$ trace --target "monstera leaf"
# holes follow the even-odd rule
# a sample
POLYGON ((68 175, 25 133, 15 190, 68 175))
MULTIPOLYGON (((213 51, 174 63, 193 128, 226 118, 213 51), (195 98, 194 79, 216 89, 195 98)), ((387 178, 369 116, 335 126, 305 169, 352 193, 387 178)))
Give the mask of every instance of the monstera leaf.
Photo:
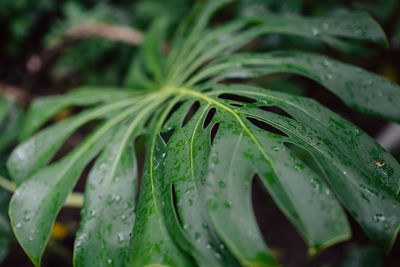
POLYGON ((313 39, 339 49, 362 41, 385 45, 386 39, 378 25, 367 15, 358 13, 339 17, 311 18, 270 15, 265 17, 239 18, 211 28, 207 26, 214 13, 231 0, 207 1, 202 7, 196 6, 192 14, 176 30, 167 55, 163 55, 159 49, 169 28, 165 17, 152 23, 143 46, 127 73, 126 90, 77 89, 64 96, 55 96, 33 101, 22 135, 23 142, 14 150, 7 163, 14 182, 19 186, 10 203, 11 224, 17 239, 34 264, 39 266, 54 220, 87 164, 96 159, 87 180, 80 228, 75 241, 74 262, 75 266, 197 266, 278 266, 263 239, 254 216, 251 200, 252 180, 258 177, 276 203, 314 252, 351 237, 351 232, 347 216, 352 216, 366 233, 382 250, 389 251, 399 230, 400 216, 399 188, 400 167, 397 161, 362 130, 312 99, 246 85, 247 79, 279 72, 291 73, 308 77, 324 86, 357 111, 400 122, 400 87, 374 74, 320 55, 298 51, 235 52, 249 42, 264 34, 286 34, 313 39), (66 156, 55 162, 50 162, 58 150, 73 132, 94 119, 99 126, 66 156), (82 112, 30 135, 61 109, 68 106, 91 106, 82 112), (146 152, 142 179, 138 174, 138 157, 140 148, 146 152))

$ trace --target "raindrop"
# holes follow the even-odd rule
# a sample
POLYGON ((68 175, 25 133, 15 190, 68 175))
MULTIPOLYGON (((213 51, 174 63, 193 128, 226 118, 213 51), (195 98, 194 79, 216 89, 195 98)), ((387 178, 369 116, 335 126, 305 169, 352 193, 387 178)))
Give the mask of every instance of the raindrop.
POLYGON ((225 207, 227 208, 231 208, 232 204, 232 202, 230 201, 228 201, 224 203, 225 207))
POLYGON ((118 233, 118 237, 117 239, 118 243, 121 243, 119 244, 123 243, 124 239, 124 237, 123 233, 118 233))
POLYGON ((207 223, 203 223, 202 226, 204 229, 208 229, 208 224, 207 223))
POLYGON ((21 223, 17 223, 16 226, 16 228, 21 228, 22 227, 21 223))
POLYGON ((108 259, 107 262, 108 264, 112 264, 112 259, 108 259))
POLYGON ((298 163, 296 163, 294 167, 298 172, 302 172, 304 167, 300 164, 298 163))
POLYGON ((211 249, 211 244, 209 242, 206 246, 207 249, 211 249))
POLYGON ((199 240, 200 236, 200 233, 196 232, 195 233, 195 239, 198 240, 199 240))
POLYGON ((32 241, 34 239, 32 238, 34 237, 30 236, 28 237, 29 241, 32 241))
POLYGON ((328 30, 329 28, 329 24, 325 22, 322 24, 322 28, 325 30, 328 30))
POLYGON ((312 34, 315 36, 319 34, 319 30, 315 28, 312 29, 312 34))
POLYGON ((311 183, 312 187, 316 190, 319 190, 320 185, 319 184, 317 180, 313 179, 312 178, 311 183))
POLYGON ((277 146, 272 146, 271 149, 275 151, 279 151, 279 147, 277 146))
POLYGON ((357 35, 362 35, 362 31, 360 30, 356 30, 354 33, 357 35))
POLYGON ((221 188, 225 188, 226 187, 226 183, 223 181, 221 179, 218 183, 219 187, 221 188))
POLYGON ((384 228, 385 230, 389 230, 390 226, 388 223, 384 223, 384 228))
POLYGON ((89 212, 90 218, 92 218, 96 217, 96 211, 94 210, 92 210, 89 212))
POLYGON ((343 174, 346 175, 348 173, 345 171, 343 171, 343 174))
POLYGON ((323 65, 323 66, 327 67, 331 65, 331 62, 325 59, 324 59, 322 63, 323 65))
POLYGON ((375 222, 384 222, 386 220, 385 216, 384 216, 381 214, 375 214, 373 218, 375 222))
POLYGON ((224 243, 223 245, 222 242, 219 246, 219 247, 221 250, 225 249, 224 243))
POLYGON ((329 80, 333 79, 333 75, 331 74, 327 74, 326 76, 328 80, 329 80))
POLYGON ((25 223, 26 222, 29 222, 31 218, 29 215, 26 215, 24 218, 25 223))

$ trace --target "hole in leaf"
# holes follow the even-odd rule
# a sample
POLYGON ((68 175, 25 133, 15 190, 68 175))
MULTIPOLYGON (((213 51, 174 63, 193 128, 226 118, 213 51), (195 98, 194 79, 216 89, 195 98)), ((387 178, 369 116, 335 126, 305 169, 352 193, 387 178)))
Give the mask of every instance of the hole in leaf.
POLYGON ((171 117, 182 105, 185 101, 180 101, 176 103, 169 112, 165 119, 163 123, 163 127, 166 124, 171 117))
POLYGON ((291 151, 297 158, 310 168, 320 177, 324 177, 323 173, 318 164, 315 160, 313 156, 306 150, 300 146, 292 143, 286 142, 284 142, 285 147, 291 151))
POLYGON ((53 157, 50 162, 51 163, 52 163, 59 160, 70 153, 73 149, 79 145, 84 139, 87 136, 92 132, 101 124, 102 120, 101 119, 97 119, 88 122, 77 129, 67 138, 57 152, 53 157))
POLYGON ((178 209, 177 204, 178 206, 177 202, 176 193, 174 184, 171 184, 171 188, 172 192, 171 192, 172 194, 173 206, 175 214, 180 226, 183 227, 183 225, 179 215, 178 209))
POLYGON ((182 123, 182 126, 180 127, 184 127, 190 120, 195 114, 199 108, 200 106, 200 105, 199 101, 196 101, 190 108, 187 113, 182 123))
POLYGON ((243 107, 243 105, 234 103, 230 103, 231 106, 239 107, 243 107))
POLYGON ((89 186, 86 181, 90 172, 95 164, 99 156, 99 154, 93 158, 85 167, 80 175, 80 176, 73 190, 75 192, 82 192, 89 186))
POLYGON ((259 109, 270 112, 289 118, 294 120, 294 117, 293 117, 288 113, 279 107, 275 106, 260 106, 259 109))
POLYGON ((163 139, 166 144, 167 144, 175 129, 171 129, 165 132, 161 132, 160 135, 162 139, 163 139))
POLYGON ((260 177, 256 174, 253 178, 251 188, 251 195, 253 211, 259 228, 266 244, 268 244, 270 248, 276 251, 283 251, 286 253, 279 259, 278 259, 283 266, 291 265, 298 266, 302 263, 301 266, 306 266, 307 259, 305 256, 307 253, 307 246, 300 235, 276 204, 266 189, 260 177))
POLYGON ((208 92, 212 90, 212 88, 207 88, 200 91, 203 93, 204 93, 208 92))
POLYGON ((258 102, 255 99, 243 96, 232 94, 227 94, 225 93, 218 96, 218 97, 223 99, 232 100, 245 103, 253 103, 258 102))
POLYGON ((271 132, 271 133, 279 135, 284 137, 288 137, 289 136, 280 130, 269 124, 254 118, 248 117, 245 118, 250 121, 252 124, 261 129, 265 131, 271 132))
POLYGON ((145 163, 146 147, 146 136, 144 135, 140 135, 134 140, 134 144, 135 154, 137 165, 138 185, 137 192, 136 197, 137 195, 136 202, 137 203, 138 203, 143 173, 145 163))
POLYGON ((213 144, 214 140, 219 128, 219 123, 215 123, 212 128, 211 131, 211 136, 210 134, 211 140, 211 145, 213 144))
POLYGON ((206 117, 204 121, 203 128, 204 129, 209 125, 213 118, 215 114, 216 110, 216 108, 211 108, 208 112, 206 117))

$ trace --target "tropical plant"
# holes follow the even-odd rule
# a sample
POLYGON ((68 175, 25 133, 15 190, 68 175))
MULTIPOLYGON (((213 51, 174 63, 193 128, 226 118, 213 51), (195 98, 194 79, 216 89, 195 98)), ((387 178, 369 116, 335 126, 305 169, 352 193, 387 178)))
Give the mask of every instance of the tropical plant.
POLYGON ((315 53, 298 51, 236 52, 249 42, 265 34, 286 34, 315 40, 344 51, 361 48, 364 43, 386 45, 384 33, 371 17, 363 13, 344 14, 320 18, 266 14, 235 18, 224 24, 207 27, 214 13, 232 0, 214 0, 197 5, 175 31, 167 54, 162 53, 160 48, 168 39, 168 18, 160 17, 153 22, 125 80, 124 89, 82 87, 63 95, 40 98, 34 101, 28 110, 21 135, 22 143, 12 152, 7 164, 12 180, 18 187, 11 200, 9 210, 12 228, 20 244, 35 265, 39 265, 57 215, 86 166, 95 161, 87 179, 81 222, 74 244, 74 265, 79 266, 141 266, 145 265, 170 266, 273 266, 278 265, 264 242, 253 213, 251 198, 252 181, 257 177, 279 207, 308 244, 312 253, 349 238, 351 233, 345 210, 353 217, 372 241, 385 251, 390 251, 399 229, 400 205, 398 196, 400 167, 395 159, 362 130, 312 99, 253 86, 245 83, 251 78, 282 72, 305 76, 321 84, 356 111, 400 122, 400 90, 399 86, 375 74, 315 53), (75 148, 59 160, 51 160, 72 133, 92 120, 99 125, 75 148), (87 107, 80 113, 40 130, 46 122, 64 108, 71 106, 87 107), (139 179, 137 157, 140 149, 146 150, 143 177, 139 179), (300 158, 299 151, 307 156, 300 158))

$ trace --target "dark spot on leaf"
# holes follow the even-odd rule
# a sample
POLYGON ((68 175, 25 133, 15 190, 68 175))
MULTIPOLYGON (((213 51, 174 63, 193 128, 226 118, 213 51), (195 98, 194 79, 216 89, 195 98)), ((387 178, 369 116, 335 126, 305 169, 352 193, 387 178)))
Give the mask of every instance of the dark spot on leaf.
POLYGON ((282 249, 282 251, 288 251, 292 259, 301 259, 307 252, 307 246, 297 231, 280 209, 276 204, 276 202, 272 199, 265 186, 260 176, 256 174, 253 178, 251 184, 251 193, 252 205, 255 217, 265 243, 269 244, 272 247, 282 249))
POLYGON ((234 103, 230 103, 231 106, 239 107, 243 107, 243 105, 234 103))
POLYGON ((146 145, 145 147, 146 141, 146 136, 144 135, 139 135, 134 141, 135 156, 137 169, 138 181, 137 185, 138 183, 136 194, 136 203, 138 203, 140 192, 142 178, 143 174, 144 164, 146 152, 146 145))
POLYGON ((172 194, 173 206, 174 210, 178 223, 179 221, 180 226, 183 227, 183 225, 178 212, 177 203, 176 193, 174 184, 171 184, 171 191, 172 189, 171 194, 172 194))
POLYGON ((279 135, 284 137, 288 137, 288 135, 283 132, 275 127, 267 123, 251 117, 246 117, 246 119, 250 121, 252 124, 261 129, 265 131, 271 132, 271 133, 279 135))
POLYGON ((260 106, 259 109, 270 112, 289 118, 294 120, 294 117, 293 117, 288 113, 281 108, 276 106, 260 106))
POLYGON ((163 123, 163 125, 165 125, 167 121, 171 118, 172 114, 173 114, 181 107, 184 102, 185 101, 180 101, 176 103, 172 108, 166 117, 163 123))
POLYGON ((209 125, 213 118, 215 114, 216 110, 215 108, 211 108, 208 112, 206 117, 204 121, 203 128, 204 129, 209 125))
POLYGON ((212 90, 212 88, 207 88, 200 91, 203 93, 204 93, 208 92, 212 90))
POLYGON ((213 144, 214 140, 219 128, 219 123, 215 123, 212 128, 211 131, 211 136, 210 134, 211 140, 211 144, 213 144))
MULTIPOLYGON (((291 151, 295 156, 312 170, 320 177, 324 177, 323 173, 317 162, 315 160, 313 156, 307 150, 300 146, 292 143, 286 142, 284 142, 285 147, 291 151)), ((317 145, 321 142, 317 142, 317 143, 313 145, 317 145)))
POLYGON ((199 101, 196 101, 190 108, 187 113, 182 123, 181 127, 184 127, 190 120, 195 114, 199 108, 200 106, 200 105, 199 101))
POLYGON ((167 144, 174 131, 174 129, 171 129, 165 132, 161 132, 160 135, 162 139, 163 139, 166 144, 167 144))
POLYGON ((243 96, 232 94, 222 94, 217 97, 224 99, 231 100, 232 100, 245 103, 253 103, 258 102, 255 99, 243 96))

